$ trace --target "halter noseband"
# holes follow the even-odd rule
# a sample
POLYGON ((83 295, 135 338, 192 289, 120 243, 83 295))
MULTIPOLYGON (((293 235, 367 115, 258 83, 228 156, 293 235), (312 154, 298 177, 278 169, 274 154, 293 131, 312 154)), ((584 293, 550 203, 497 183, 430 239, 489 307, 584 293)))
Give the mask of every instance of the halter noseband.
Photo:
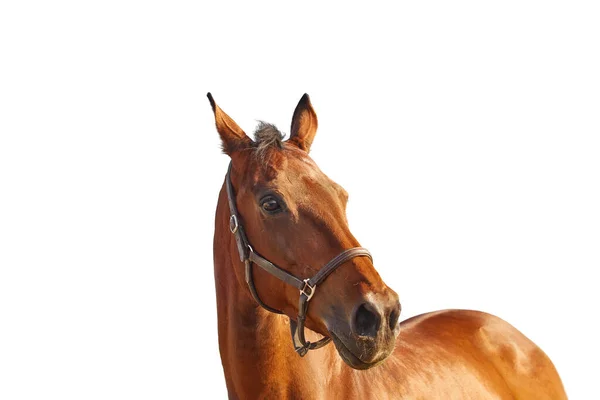
POLYGON ((353 258, 363 256, 372 259, 371 255, 367 249, 360 247, 351 248, 344 251, 332 259, 315 274, 312 278, 300 279, 275 265, 255 252, 250 245, 243 229, 237 209, 231 179, 232 164, 230 163, 226 178, 226 187, 230 212, 229 229, 235 238, 240 259, 245 265, 245 279, 251 293, 256 302, 265 309, 273 313, 282 314, 282 312, 267 305, 260 299, 253 281, 252 264, 255 264, 284 282, 295 287, 300 291, 297 321, 290 319, 290 324, 292 339, 295 350, 300 356, 304 356, 309 350, 317 349, 329 343, 331 338, 325 337, 316 342, 307 342, 304 335, 304 326, 309 302, 315 293, 317 286, 342 264, 353 258))

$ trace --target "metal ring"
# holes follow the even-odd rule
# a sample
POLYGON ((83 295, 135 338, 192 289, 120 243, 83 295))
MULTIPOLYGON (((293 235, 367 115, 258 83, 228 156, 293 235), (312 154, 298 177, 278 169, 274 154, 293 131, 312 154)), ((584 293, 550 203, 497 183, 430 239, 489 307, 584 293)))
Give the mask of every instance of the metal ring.
POLYGON ((313 296, 316 290, 317 285, 313 286, 312 287, 309 283, 309 279, 306 279, 302 282, 304 282, 304 286, 301 290, 300 288, 300 294, 304 294, 307 298, 307 301, 309 301, 313 296), (306 292, 307 287, 308 288, 310 288, 310 294, 306 292))
POLYGON ((238 231, 239 227, 237 216, 234 214, 230 216, 229 224, 229 228, 232 234, 234 234, 238 231))

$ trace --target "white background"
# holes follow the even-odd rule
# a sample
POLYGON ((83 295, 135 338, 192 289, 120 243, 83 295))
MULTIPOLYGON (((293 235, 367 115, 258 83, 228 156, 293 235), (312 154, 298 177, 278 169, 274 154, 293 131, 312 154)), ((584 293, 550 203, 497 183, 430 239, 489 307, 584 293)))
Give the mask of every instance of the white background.
POLYGON ((211 91, 222 108, 250 133, 259 118, 276 124, 287 133, 293 109, 304 91, 310 94, 321 125, 311 154, 324 171, 350 192, 349 218, 354 234, 373 253, 381 275, 401 296, 404 318, 428 311, 455 307, 485 310, 508 320, 543 348, 555 362, 571 399, 597 398, 598 270, 600 266, 600 78, 600 14, 595 2, 568 1, 438 2, 331 4, 264 2, 260 5, 188 2, 5 2, 0 7, 0 399, 182 399, 227 397, 217 347, 212 248, 215 204, 229 158, 221 154, 206 91, 211 91))

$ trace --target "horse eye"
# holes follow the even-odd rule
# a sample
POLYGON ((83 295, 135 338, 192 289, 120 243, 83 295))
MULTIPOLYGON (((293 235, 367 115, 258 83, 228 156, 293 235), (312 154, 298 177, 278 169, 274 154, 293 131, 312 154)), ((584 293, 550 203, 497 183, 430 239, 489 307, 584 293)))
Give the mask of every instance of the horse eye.
POLYGON ((282 209, 281 208, 281 207, 277 200, 273 197, 270 196, 265 198, 262 201, 262 207, 266 212, 273 213, 277 212, 282 209))

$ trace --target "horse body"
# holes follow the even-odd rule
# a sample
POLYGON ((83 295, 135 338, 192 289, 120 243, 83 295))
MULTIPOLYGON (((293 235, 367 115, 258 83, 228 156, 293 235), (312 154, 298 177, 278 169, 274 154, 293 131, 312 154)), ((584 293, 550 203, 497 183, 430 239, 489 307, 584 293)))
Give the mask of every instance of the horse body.
MULTIPOLYGON (((218 305, 219 346, 230 399, 272 398, 277 399, 522 399, 567 399, 559 377, 549 358, 532 342, 505 321, 485 313, 463 310, 450 310, 427 313, 402 322, 395 350, 380 366, 364 371, 352 369, 340 359, 333 346, 327 346, 302 358, 295 353, 289 340, 289 322, 285 316, 270 313, 258 307, 245 288, 245 283, 238 280, 233 271, 239 268, 234 241, 229 231, 226 195, 222 189, 218 205, 214 243, 216 288, 218 305)), ((308 331, 314 339, 319 335, 308 331)))
MULTIPOLYGON (((477 311, 448 310, 419 315, 397 325, 394 313, 397 295, 383 283, 367 258, 350 260, 318 288, 314 303, 308 311, 307 340, 314 341, 323 336, 338 336, 335 345, 329 345, 300 357, 290 342, 290 321, 298 312, 294 308, 297 291, 263 271, 255 270, 256 288, 265 302, 283 311, 283 315, 271 313, 260 307, 251 295, 246 283, 235 240, 231 233, 227 193, 223 186, 217 204, 214 245, 214 268, 217 299, 219 346, 230 399, 567 399, 560 378, 549 358, 533 343, 511 325, 497 317, 477 311)), ((313 109, 303 98, 293 117, 291 145, 283 144, 266 159, 263 153, 258 160, 243 152, 249 143, 240 128, 213 103, 218 130, 237 171, 233 179, 241 215, 247 225, 249 240, 260 252, 300 276, 310 276, 314 264, 322 264, 342 248, 356 247, 358 243, 347 229, 343 210, 347 194, 322 174, 302 152, 308 152, 313 137, 301 137, 316 129, 316 120, 302 111, 313 109), (263 186, 274 188, 287 201, 284 210, 273 215, 253 207, 273 208, 273 197, 263 202, 263 186), (331 204, 320 209, 289 198, 291 192, 313 202, 316 193, 331 204), (293 228, 289 241, 284 237, 290 224, 293 228), (302 244, 301 249, 290 249, 291 243, 302 244), (289 175, 279 171, 286 168, 294 170, 289 175), (259 163, 268 167, 259 172, 259 163)))

